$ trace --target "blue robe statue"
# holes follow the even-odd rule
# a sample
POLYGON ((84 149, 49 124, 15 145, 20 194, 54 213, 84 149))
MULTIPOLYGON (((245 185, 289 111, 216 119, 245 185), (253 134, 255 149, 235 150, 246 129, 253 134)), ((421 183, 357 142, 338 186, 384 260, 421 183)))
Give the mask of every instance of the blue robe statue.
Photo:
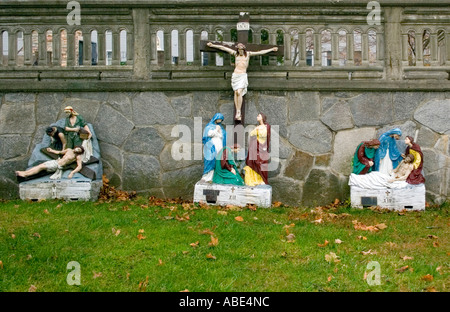
POLYGON ((401 153, 398 149, 396 142, 396 140, 392 135, 396 134, 401 137, 402 133, 399 128, 395 128, 384 133, 379 137, 380 144, 379 148, 376 150, 374 162, 374 171, 380 171, 380 164, 382 160, 386 157, 388 150, 389 152, 388 156, 391 161, 393 169, 397 167, 402 160, 401 153))
MULTIPOLYGON (((220 113, 216 113, 209 123, 206 126, 204 130, 202 139, 204 155, 204 168, 203 175, 207 174, 215 169, 216 159, 217 154, 222 148, 226 146, 226 133, 225 129, 221 123, 222 122, 216 123, 217 120, 224 120, 224 116, 220 113), (216 149, 216 147, 213 141, 216 140, 217 144, 217 137, 215 138, 208 135, 209 132, 215 130, 217 125, 221 126, 222 137, 220 149, 216 149)), ((212 174, 211 177, 212 180, 212 174)))

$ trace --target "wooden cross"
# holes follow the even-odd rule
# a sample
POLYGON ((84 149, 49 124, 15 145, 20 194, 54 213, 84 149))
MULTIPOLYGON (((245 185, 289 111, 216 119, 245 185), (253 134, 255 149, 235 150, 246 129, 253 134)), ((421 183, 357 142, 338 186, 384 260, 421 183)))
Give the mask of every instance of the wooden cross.
MULTIPOLYGON (((245 45, 246 51, 257 52, 270 49, 277 47, 279 51, 273 51, 263 54, 271 56, 284 56, 284 47, 275 45, 263 44, 253 44, 248 42, 250 26, 249 21, 249 14, 245 12, 241 12, 239 17, 239 21, 237 24, 237 28, 238 42, 223 42, 202 40, 200 43, 200 52, 209 52, 216 53, 221 51, 207 45, 210 41, 214 44, 224 46, 237 51, 237 45, 241 43, 245 45)), ((236 119, 236 102, 234 108, 234 126, 240 124, 244 126, 245 116, 245 96, 242 98, 241 115, 240 119, 236 119)))

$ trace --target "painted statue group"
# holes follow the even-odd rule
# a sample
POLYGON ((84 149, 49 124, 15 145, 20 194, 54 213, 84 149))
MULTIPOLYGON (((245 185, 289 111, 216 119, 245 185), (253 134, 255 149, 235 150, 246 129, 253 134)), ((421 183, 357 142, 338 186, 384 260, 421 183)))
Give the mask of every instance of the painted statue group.
POLYGON ((202 141, 204 145, 204 169, 201 181, 221 184, 225 184, 254 186, 268 184, 268 165, 269 157, 271 126, 266 122, 266 117, 263 113, 258 114, 257 119, 258 125, 250 133, 250 138, 245 162, 245 166, 242 171, 244 178, 241 175, 236 164, 234 155, 242 148, 237 144, 231 146, 227 146, 227 135, 224 127, 222 124, 224 117, 221 113, 216 113, 209 123, 206 126, 203 133, 202 141))
POLYGON ((64 110, 66 115, 64 128, 53 125, 49 126, 46 130, 46 134, 50 137, 51 141, 50 145, 46 148, 46 152, 58 156, 58 158, 41 163, 24 171, 15 171, 17 178, 29 178, 43 171, 50 173, 54 173, 50 179, 56 179, 61 178, 62 172, 65 166, 75 163, 78 165, 69 173, 68 178, 71 179, 75 173, 79 172, 82 168, 83 162, 89 159, 92 154, 92 145, 90 140, 92 135, 87 123, 82 116, 77 113, 71 106, 67 106, 64 110))
POLYGON ((414 185, 424 183, 425 179, 422 173, 423 163, 424 158, 420 147, 411 136, 406 136, 405 141, 406 148, 403 152, 399 150, 396 141, 400 139, 402 133, 399 128, 395 128, 384 133, 377 139, 361 142, 356 149, 353 159, 353 172, 350 176, 349 184, 365 188, 392 187, 396 187, 400 188, 409 184, 414 185))

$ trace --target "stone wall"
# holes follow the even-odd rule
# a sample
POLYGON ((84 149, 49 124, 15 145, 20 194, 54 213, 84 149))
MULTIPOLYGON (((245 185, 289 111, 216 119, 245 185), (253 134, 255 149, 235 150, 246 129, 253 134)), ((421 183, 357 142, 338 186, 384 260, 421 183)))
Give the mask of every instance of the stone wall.
MULTIPOLYGON (((273 189, 273 200, 290 204, 311 206, 326 204, 337 198, 344 200, 349 198, 348 176, 351 171, 351 159, 359 141, 375 138, 385 131, 395 127, 401 128, 403 132, 402 140, 407 134, 416 138, 424 153, 424 174, 426 178, 427 201, 441 203, 450 197, 450 147, 449 138, 450 92, 356 92, 250 91, 247 95, 246 124, 254 124, 258 112, 266 113, 270 124, 279 126, 279 155, 272 160, 280 165, 268 177, 273 189)), ((169 91, 165 92, 79 92, 51 93, 0 93, 0 199, 18 198, 18 187, 13 170, 25 169, 33 147, 43 138, 45 127, 63 117, 63 108, 69 104, 94 126, 100 145, 105 174, 111 180, 111 184, 123 189, 160 197, 192 199, 194 185, 201 177, 203 166, 202 160, 195 160, 194 147, 191 151, 192 160, 173 160, 172 145, 180 140, 177 125, 187 125, 191 131, 192 147, 199 146, 199 132, 198 117, 202 118, 201 132, 204 126, 217 111, 225 114, 225 124, 232 124, 233 100, 231 91, 169 91)))

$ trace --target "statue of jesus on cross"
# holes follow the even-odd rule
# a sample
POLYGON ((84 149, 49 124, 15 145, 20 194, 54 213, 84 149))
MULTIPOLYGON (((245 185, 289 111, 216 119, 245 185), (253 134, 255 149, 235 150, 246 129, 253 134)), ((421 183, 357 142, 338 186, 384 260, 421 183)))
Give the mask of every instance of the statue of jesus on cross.
POLYGON ((207 45, 209 47, 218 49, 226 52, 234 56, 235 56, 235 68, 231 80, 231 85, 233 89, 234 93, 234 100, 236 111, 235 120, 241 120, 241 109, 242 105, 243 97, 247 92, 248 81, 247 74, 247 69, 249 65, 249 61, 251 56, 257 56, 266 54, 272 52, 278 51, 278 47, 274 47, 258 51, 247 51, 245 46, 243 43, 239 43, 236 45, 237 51, 228 47, 208 42, 207 45))

